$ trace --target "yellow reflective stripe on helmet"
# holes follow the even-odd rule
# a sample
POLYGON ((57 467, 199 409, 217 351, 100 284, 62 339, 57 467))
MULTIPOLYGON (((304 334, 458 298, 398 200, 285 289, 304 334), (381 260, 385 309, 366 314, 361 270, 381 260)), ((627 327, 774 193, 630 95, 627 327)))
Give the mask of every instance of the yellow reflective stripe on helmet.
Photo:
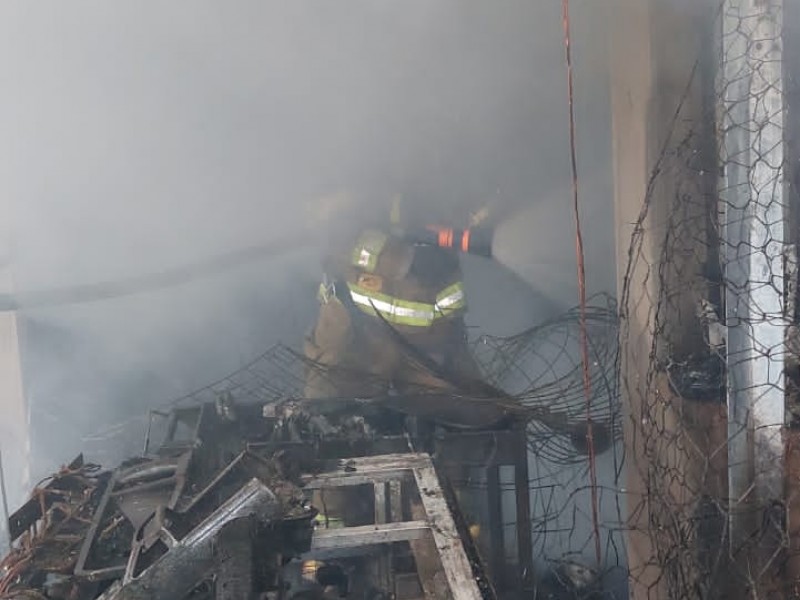
POLYGON ((388 236, 380 231, 372 230, 367 230, 361 234, 353 250, 352 259, 352 264, 357 267, 369 272, 373 272, 376 268, 378 259, 387 241, 388 236))
POLYGON ((458 282, 446 288, 438 294, 435 305, 436 314, 436 318, 446 316, 466 307, 466 297, 462 282, 458 282))

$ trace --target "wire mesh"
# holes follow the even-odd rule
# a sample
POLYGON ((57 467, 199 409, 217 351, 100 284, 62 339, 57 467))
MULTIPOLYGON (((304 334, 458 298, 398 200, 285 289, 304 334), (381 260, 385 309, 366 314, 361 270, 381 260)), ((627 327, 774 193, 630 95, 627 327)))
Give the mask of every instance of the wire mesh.
MULTIPOLYGON (((586 423, 587 413, 580 349, 580 311, 576 308, 511 337, 484 336, 472 341, 471 348, 484 380, 508 394, 508 399, 529 412, 527 434, 530 453, 529 468, 535 557, 540 568, 550 570, 550 561, 563 566, 564 561, 591 562, 592 521, 589 509, 588 459, 585 452, 577 451, 572 427, 586 423), (557 427, 536 417, 543 412, 558 416, 557 427)), ((621 468, 619 441, 622 434, 615 367, 618 351, 617 307, 612 297, 598 296, 591 299, 586 315, 586 327, 590 343, 592 394, 589 413, 594 424, 606 431, 609 438, 599 457, 605 476, 600 483, 601 522, 600 526, 607 566, 619 566, 625 562, 618 532, 622 514, 615 483, 621 468)), ((278 345, 238 371, 175 401, 171 405, 206 403, 229 394, 238 402, 267 404, 303 400, 304 386, 310 373, 319 378, 330 378, 338 384, 345 380, 356 380, 363 389, 392 387, 385 375, 364 369, 333 367, 312 361, 299 352, 285 345, 278 345)), ((440 402, 442 390, 436 386, 428 389, 418 386, 413 392, 421 404, 440 402)), ((499 402, 503 399, 461 393, 453 395, 468 408, 470 402, 499 402)), ((473 474, 468 481, 455 482, 462 488, 485 489, 488 482, 479 474, 473 474)), ((359 398, 361 405, 384 402, 388 398, 381 396, 359 398)), ((513 499, 513 482, 500 480, 500 488, 513 499)), ((508 511, 512 516, 506 526, 513 529, 514 512, 508 511)))
MULTIPOLYGON (((531 409, 543 409, 558 416, 558 424, 566 427, 584 423, 586 419, 586 399, 584 395, 578 341, 578 310, 574 309, 558 317, 511 337, 483 336, 472 342, 471 347, 484 379, 509 394, 509 399, 531 409)), ((278 344, 238 371, 174 401, 170 405, 211 402, 226 394, 233 396, 237 402, 266 404, 287 400, 303 400, 305 383, 311 370, 316 376, 337 381, 344 379, 380 384, 380 388, 392 387, 387 374, 373 372, 366 368, 335 367, 312 361, 287 345, 278 344)), ((596 423, 607 427, 615 439, 621 436, 614 369, 617 343, 616 311, 613 299, 600 295, 589 309, 587 317, 591 343, 593 394, 590 414, 596 423)), ((529 445, 534 454, 558 464, 586 462, 566 436, 538 419, 535 411, 530 414, 529 445)), ((442 393, 439 387, 415 386, 414 396, 437 398, 442 393)), ((456 396, 464 402, 497 402, 503 399, 463 394, 456 396)), ((359 398, 361 402, 382 402, 384 396, 359 398)))
POLYGON ((619 364, 621 392, 631 414, 624 420, 627 467, 625 483, 627 506, 625 525, 630 578, 639 598, 797 598, 797 564, 793 528, 791 445, 795 434, 785 426, 786 407, 792 403, 791 380, 798 375, 792 348, 796 279, 792 226, 796 216, 796 190, 789 184, 791 164, 786 149, 786 98, 782 2, 721 1, 714 25, 717 34, 715 56, 698 58, 670 128, 667 144, 657 160, 631 241, 620 303, 621 327, 619 364))
MULTIPOLYGON (((549 568, 548 561, 578 560, 592 562, 589 551, 593 538, 588 503, 588 456, 576 449, 573 427, 586 423, 587 413, 580 349, 580 311, 576 308, 511 337, 483 336, 473 340, 470 346, 484 380, 508 394, 508 400, 527 412, 531 504, 535 553, 539 565, 549 568), (555 427, 536 417, 543 412, 558 416, 555 427)), ((606 474, 600 483, 602 517, 601 530, 609 566, 624 563, 617 533, 622 514, 615 485, 621 466, 618 442, 621 436, 616 369, 618 346, 617 308, 613 298, 601 295, 591 298, 586 315, 586 326, 590 345, 592 394, 589 413, 596 426, 608 432, 607 448, 598 457, 606 474)), ((392 387, 385 374, 371 372, 367 369, 346 369, 330 367, 310 360, 293 348, 280 343, 238 370, 202 388, 159 407, 161 412, 173 407, 212 403, 223 397, 232 397, 237 403, 265 405, 287 401, 302 401, 308 376, 359 381, 366 389, 392 387)), ((130 430, 132 424, 128 422, 114 426, 98 435, 106 444, 119 442, 121 433, 130 430)), ((422 404, 440 402, 442 389, 417 387, 414 392, 422 404)), ((497 402, 506 400, 462 393, 454 396, 468 408, 470 402, 497 402)), ((473 489, 486 487, 486 480, 478 475, 458 485, 473 489)), ((513 482, 500 480, 500 487, 513 498, 513 482)), ((381 403, 387 399, 383 396, 359 398, 361 403, 381 403)), ((508 526, 513 528, 514 513, 509 511, 508 526)), ((147 424, 137 422, 136 431, 142 431, 147 424)), ((578 429, 578 443, 586 441, 578 429)))

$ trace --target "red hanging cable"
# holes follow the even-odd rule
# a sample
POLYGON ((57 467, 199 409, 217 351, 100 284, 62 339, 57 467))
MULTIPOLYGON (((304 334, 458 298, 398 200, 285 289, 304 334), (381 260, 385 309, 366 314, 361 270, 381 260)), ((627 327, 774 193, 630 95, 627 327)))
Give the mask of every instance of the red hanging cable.
POLYGON ((588 339, 586 321, 586 296, 584 252, 578 197, 578 185, 575 132, 573 72, 570 39, 569 0, 562 0, 562 21, 563 25, 568 88, 569 125, 573 207, 576 231, 576 249, 578 282, 580 302, 580 334, 584 389, 586 401, 587 437, 591 494, 591 502, 592 520, 597 566, 601 566, 602 555, 599 523, 598 492, 596 462, 591 414, 591 382, 589 362, 588 339))

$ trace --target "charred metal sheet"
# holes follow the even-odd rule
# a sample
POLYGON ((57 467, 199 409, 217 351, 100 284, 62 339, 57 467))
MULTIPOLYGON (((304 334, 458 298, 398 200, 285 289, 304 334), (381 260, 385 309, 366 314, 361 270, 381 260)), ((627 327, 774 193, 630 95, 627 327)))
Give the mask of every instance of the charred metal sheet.
POLYGON ((252 479, 182 540, 177 541, 164 555, 137 577, 130 579, 128 573, 122 584, 115 586, 99 598, 105 600, 178 600, 187 594, 213 571, 214 559, 213 547, 215 538, 225 524, 233 520, 254 515, 261 523, 267 523, 273 519, 282 517, 278 500, 271 490, 257 479, 252 479))
POLYGON ((186 488, 188 481, 188 472, 191 465, 194 454, 194 450, 190 450, 180 455, 178 459, 176 471, 175 475, 176 483, 173 493, 168 504, 169 509, 175 508, 180 498, 183 494, 186 488))
POLYGON ((248 518, 229 521, 221 528, 214 546, 214 561, 216 566, 215 589, 215 600, 246 600, 254 597, 255 592, 257 568, 254 547, 255 529, 258 525, 248 518))
POLYGON ((169 458, 150 461, 121 470, 117 476, 117 484, 121 487, 142 485, 142 484, 169 478, 175 475, 177 468, 177 461, 169 458))
POLYGON ((143 455, 146 456, 149 454, 150 448, 150 443, 152 434, 153 418, 154 416, 159 417, 163 419, 169 418, 169 414, 161 411, 155 410, 150 410, 148 413, 148 420, 144 442, 143 447, 143 455))
POLYGON ((172 508, 179 497, 186 481, 186 471, 192 452, 188 451, 176 457, 162 458, 135 466, 118 473, 116 486, 112 493, 117 505, 136 530, 150 520, 157 509, 162 506, 172 508))
POLYGON ((195 496, 176 504, 176 511, 183 513, 208 514, 219 502, 221 497, 231 493, 244 482, 254 477, 264 481, 272 482, 276 485, 281 485, 286 491, 295 496, 298 502, 302 502, 302 496, 299 491, 295 494, 287 483, 282 481, 280 475, 272 462, 246 450, 241 453, 220 472, 195 496))
POLYGON ((116 479, 112 476, 106 486, 101 499, 85 537, 79 554, 74 572, 77 577, 84 578, 90 581, 97 581, 114 578, 124 574, 125 564, 112 565, 94 569, 87 568, 87 564, 101 524, 102 524, 110 502, 116 479))
POLYGON ((128 520, 136 531, 151 521, 157 510, 167 504, 173 490, 167 486, 160 489, 138 490, 132 491, 122 497, 115 497, 116 502, 120 510, 128 520))
MULTIPOLYGON (((183 452, 196 446, 202 438, 209 424, 209 411, 204 403, 198 406, 187 408, 177 408, 169 413, 165 436, 158 448, 158 455, 168 455, 175 452, 183 452)), ((152 411, 145 443, 145 454, 149 454, 152 434, 152 416, 163 416, 163 413, 152 411)))

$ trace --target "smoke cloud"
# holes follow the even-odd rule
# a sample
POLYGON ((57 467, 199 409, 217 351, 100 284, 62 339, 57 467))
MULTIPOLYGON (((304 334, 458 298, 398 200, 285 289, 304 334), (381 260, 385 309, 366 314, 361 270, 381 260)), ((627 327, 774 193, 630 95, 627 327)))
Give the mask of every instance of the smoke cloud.
MULTIPOLYGON (((478 332, 509 334, 576 303, 574 243, 569 176, 566 86, 559 2, 456 0, 351 0, 347 3, 183 0, 168 2, 31 2, 7 0, 0 5, 0 143, 1 219, 8 222, 15 289, 27 290, 119 279, 159 270, 302 231, 321 198, 342 191, 353 192, 362 204, 353 215, 402 192, 406 210, 434 221, 455 220, 487 203, 508 222, 498 243, 513 272, 474 258, 464 261, 472 308, 469 320, 478 332)), ((30 408, 35 474, 42 475, 82 450, 81 437, 103 425, 119 421, 226 374, 279 340, 296 346, 313 320, 319 257, 311 247, 170 289, 95 303, 27 311, 19 314, 25 385, 30 408)), ((582 187, 591 291, 614 291, 608 92, 603 30, 595 2, 573 2, 580 172, 582 187)))

